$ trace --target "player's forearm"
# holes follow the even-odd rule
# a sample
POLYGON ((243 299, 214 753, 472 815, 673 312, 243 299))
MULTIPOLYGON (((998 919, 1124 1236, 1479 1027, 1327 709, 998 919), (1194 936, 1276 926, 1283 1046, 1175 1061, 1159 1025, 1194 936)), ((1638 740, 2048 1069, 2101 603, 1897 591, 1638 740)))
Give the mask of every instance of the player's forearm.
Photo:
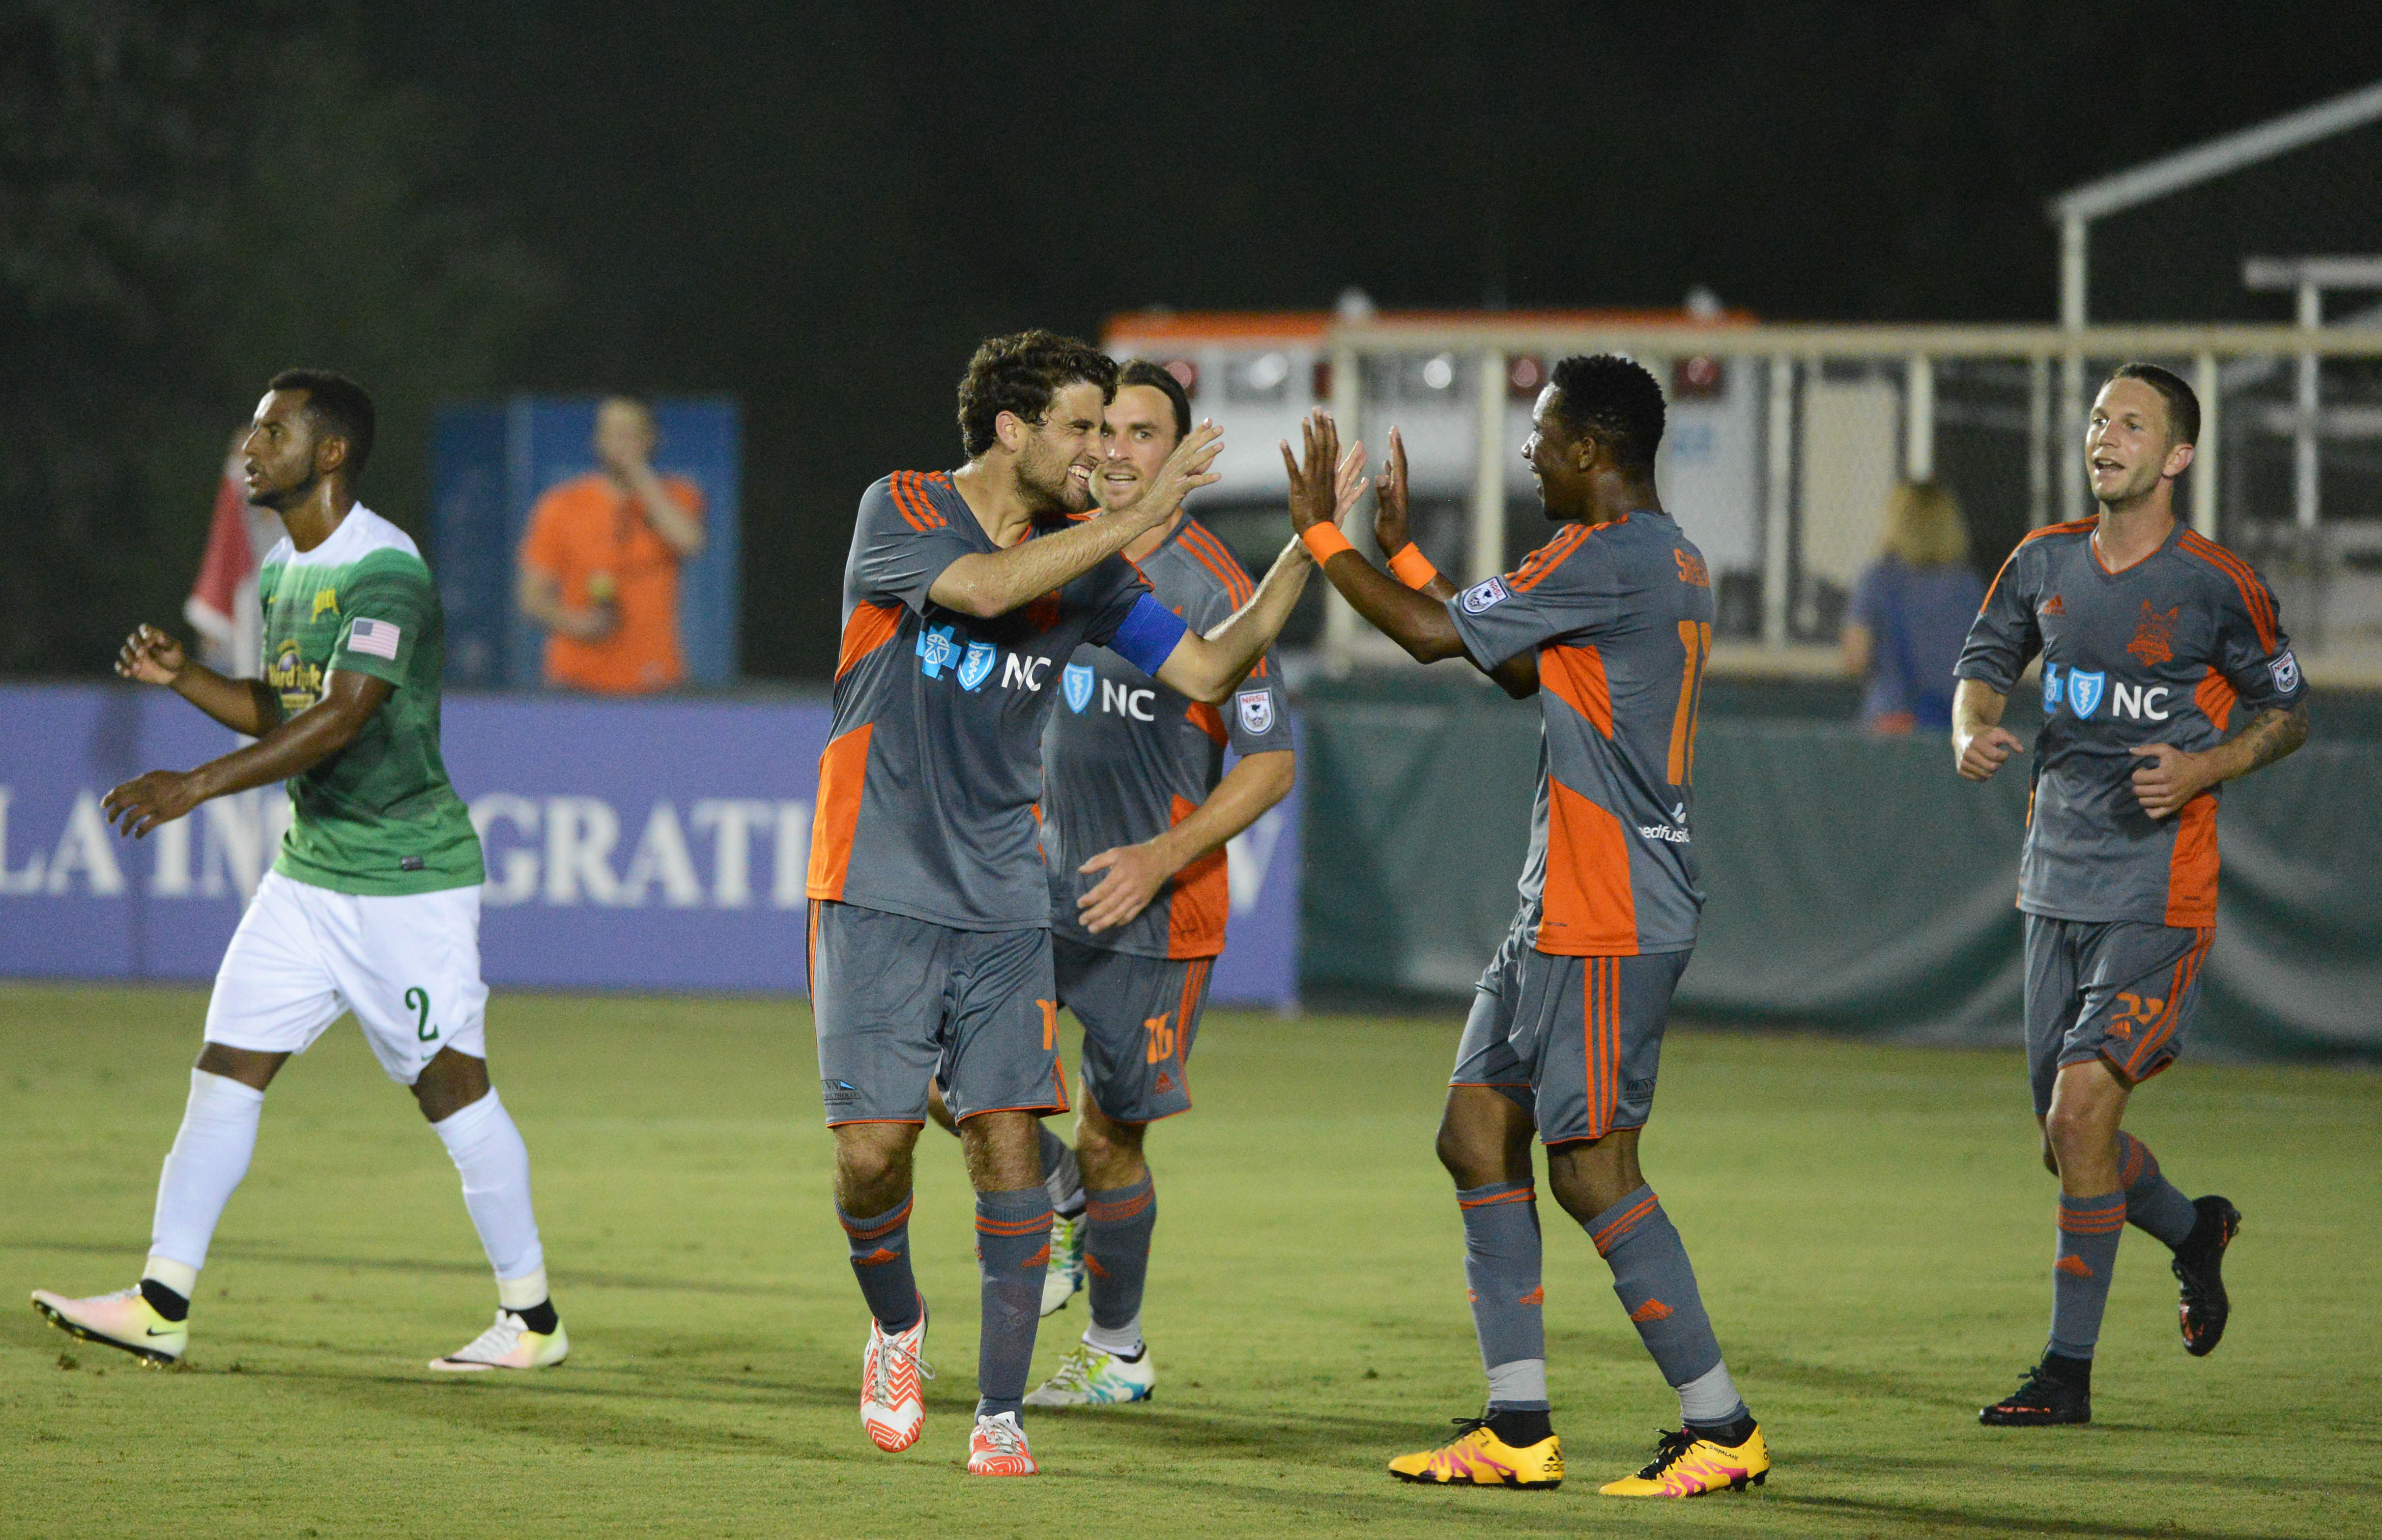
POLYGON ((1953 737, 1956 752, 1963 750, 1978 734, 1999 725, 2007 705, 2008 697, 1977 679, 1962 678, 1958 682, 1953 709, 1953 737))
POLYGON ((197 663, 187 663, 174 678, 171 689, 216 721, 237 732, 258 738, 273 729, 283 718, 276 695, 260 681, 230 678, 197 663))
POLYGON ((365 720, 338 703, 322 702, 268 729, 254 743, 200 766, 191 773, 193 792, 201 801, 287 779, 306 770, 351 743, 365 720))
POLYGON ((1153 500, 1147 498, 1123 510, 1097 515, 1062 530, 992 553, 972 553, 951 563, 930 586, 928 598, 937 605, 984 619, 1006 614, 1079 578, 1171 515, 1172 507, 1146 507, 1153 500))
POLYGON ((1287 624, 1315 564, 1303 544, 1295 539, 1286 544, 1247 603, 1200 638, 1201 647, 1190 649, 1192 668, 1184 692, 1213 704, 1219 703, 1249 673, 1287 624))
POLYGON ((630 474, 631 486, 644 510, 646 522, 681 560, 692 560, 700 555, 706 542, 702 525, 680 507, 657 475, 646 468, 630 474))
POLYGON ((2310 729, 2309 715, 2303 703, 2288 711, 2275 707, 2262 712, 2241 732, 2207 752, 2204 757, 2216 772, 2214 781, 2228 781, 2251 773, 2290 754, 2305 742, 2310 729))
POLYGON ((1222 778, 1202 805, 1151 842, 1160 853, 1170 876, 1219 849, 1252 825, 1290 792, 1295 775, 1295 754, 1288 750, 1244 756, 1222 778))
POLYGON ((1419 662, 1428 663, 1466 655, 1466 650, 1443 601, 1410 589, 1375 568, 1355 550, 1334 553, 1324 568, 1325 576, 1360 615, 1419 662))

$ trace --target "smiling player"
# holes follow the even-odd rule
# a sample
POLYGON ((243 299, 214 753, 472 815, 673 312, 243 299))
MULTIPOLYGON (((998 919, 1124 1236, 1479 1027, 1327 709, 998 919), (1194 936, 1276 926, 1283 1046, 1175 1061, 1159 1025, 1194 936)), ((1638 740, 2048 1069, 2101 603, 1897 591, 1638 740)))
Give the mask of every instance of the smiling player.
POLYGON ((2217 787, 2294 752, 2309 732, 2303 685, 2271 591, 2245 561, 2176 521, 2174 483, 2192 462, 2201 410, 2192 388, 2167 370, 2139 362, 2120 367, 2097 395, 2086 430, 2091 481, 2100 515, 2031 533, 2005 562, 1958 660, 1953 743, 1959 775, 1985 781, 2024 746, 1998 722, 2022 668, 2040 652, 2045 721, 2039 734, 2018 906, 2024 912, 2029 1072, 2046 1166, 2061 1181, 2050 1343, 2018 1391, 1979 1413, 1992 1426, 2088 1423, 2092 1363, 2123 1226, 2142 1227, 2172 1248, 2185 1349, 2202 1356, 2217 1347, 2230 1310, 2219 1266, 2241 1216, 2224 1197, 2184 1198, 2143 1143, 2118 1127, 2132 1089, 2174 1062, 2191 1022, 2217 913, 2217 787))

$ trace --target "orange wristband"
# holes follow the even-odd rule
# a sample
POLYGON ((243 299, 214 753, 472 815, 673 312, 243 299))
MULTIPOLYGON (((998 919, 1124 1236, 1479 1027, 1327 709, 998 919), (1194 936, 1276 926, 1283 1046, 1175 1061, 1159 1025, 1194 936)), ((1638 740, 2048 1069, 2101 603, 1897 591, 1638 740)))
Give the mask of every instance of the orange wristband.
POLYGON ((1300 538, 1320 568, 1327 563, 1331 556, 1339 553, 1356 549, 1335 525, 1328 522, 1320 522, 1303 531, 1300 538))
POLYGON ((1389 566, 1393 574, 1408 588, 1418 591, 1427 587, 1440 576, 1438 570, 1413 543, 1409 542, 1389 558, 1389 566))

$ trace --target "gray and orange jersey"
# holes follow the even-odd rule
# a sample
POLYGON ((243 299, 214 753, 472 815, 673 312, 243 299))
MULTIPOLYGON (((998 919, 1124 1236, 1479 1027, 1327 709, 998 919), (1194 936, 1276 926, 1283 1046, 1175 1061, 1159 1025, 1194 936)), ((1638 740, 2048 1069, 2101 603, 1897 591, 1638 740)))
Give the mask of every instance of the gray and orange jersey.
MULTIPOLYGON (((1240 755, 1292 750, 1292 734, 1280 674, 1269 658, 1261 660, 1220 710, 1172 691, 1107 647, 1080 647, 1062 676, 1062 703, 1051 716, 1045 737, 1044 849, 1049 861, 1052 930, 1089 947, 1156 959, 1209 959, 1222 952, 1229 907, 1227 857, 1221 849, 1181 871, 1134 922, 1094 935, 1076 923, 1077 899, 1100 879, 1075 870, 1093 854, 1155 837, 1203 804, 1223 774, 1226 747, 1240 755)), ((1255 587, 1244 568, 1214 534, 1187 516, 1150 556, 1137 563, 1159 602, 1203 634, 1250 601, 1255 587)))
POLYGON ((1627 956, 1688 949, 1696 940, 1702 895, 1690 837, 1697 709, 1715 614, 1706 562, 1671 517, 1642 509, 1603 525, 1569 524, 1511 574, 1487 579, 1446 602, 1469 656, 1487 669, 1528 650, 1536 650, 1543 717, 1541 768, 1529 854, 1519 885, 1536 950, 1556 956, 1627 956))
POLYGON ((1149 588, 1126 561, 1112 556, 1063 588, 997 618, 980 619, 932 604, 927 591, 959 556, 997 549, 946 473, 895 472, 863 495, 844 577, 841 639, 829 743, 821 758, 807 894, 970 931, 1047 927, 1050 895, 1037 845, 1042 733, 1065 663, 1082 642, 1115 640, 1149 588))
POLYGON ((2203 927, 2215 924, 2218 862, 2216 788, 2198 796, 2173 817, 2154 820, 2140 805, 2130 776, 2144 762, 2129 752, 2136 746, 2165 742, 2195 753, 2216 745, 2246 714, 2300 703, 2305 690, 2270 590, 2247 561, 2180 525, 2154 554, 2117 573, 2103 567, 2093 539, 2097 519, 2046 527, 2025 537, 2005 563, 1969 635, 1955 674, 2008 694, 2030 659, 2041 653, 2045 721, 2036 739, 2033 788, 2021 866, 2019 908, 2058 919, 2203 927))

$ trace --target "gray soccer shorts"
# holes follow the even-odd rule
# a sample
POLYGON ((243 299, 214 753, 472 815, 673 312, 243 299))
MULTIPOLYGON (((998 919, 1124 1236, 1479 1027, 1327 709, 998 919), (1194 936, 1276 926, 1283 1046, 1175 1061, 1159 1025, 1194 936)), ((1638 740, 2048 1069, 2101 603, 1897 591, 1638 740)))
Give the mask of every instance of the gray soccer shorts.
POLYGON ((1449 1084, 1493 1087, 1531 1113, 1542 1143, 1553 1145, 1642 1127, 1651 1116, 1668 1004, 1692 953, 1687 950, 1629 957, 1570 957, 1541 954, 1529 946, 1519 916, 1478 984, 1449 1084))
POLYGON ((1213 959, 1153 959, 1104 950, 1058 935, 1052 945, 1059 999, 1084 1027, 1082 1069, 1093 1101, 1109 1118, 1121 1123, 1148 1123, 1190 1110, 1186 1068, 1207 997, 1213 959))
POLYGON ((1048 930, 967 931, 841 902, 815 900, 810 905, 810 980, 823 1099, 828 1125, 876 1121, 924 1123, 930 1083, 940 1079, 955 1120, 992 1111, 1063 1112, 1069 1107, 1057 1056, 1057 1002, 1048 930))
POLYGON ((2197 1005, 2200 977, 2214 937, 2214 927, 2180 927, 2147 923, 2072 921, 2031 914, 2024 915, 2025 1008, 2029 1070, 2036 1113, 2047 1114, 2061 1068, 2103 1057, 2130 1082, 2138 1082, 2166 1069, 2178 1057, 2197 1005))

